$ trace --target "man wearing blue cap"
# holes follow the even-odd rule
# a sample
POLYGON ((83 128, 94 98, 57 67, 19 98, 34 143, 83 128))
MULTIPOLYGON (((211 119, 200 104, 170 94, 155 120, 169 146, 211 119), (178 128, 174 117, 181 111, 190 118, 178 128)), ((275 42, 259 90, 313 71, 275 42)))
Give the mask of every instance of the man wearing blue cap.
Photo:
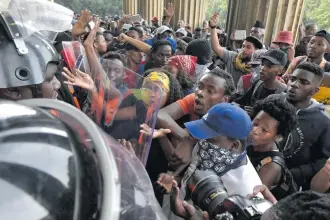
MULTIPOLYGON (((198 142, 193 150, 191 162, 183 178, 181 188, 180 199, 185 196, 185 190, 187 182, 196 170, 211 170, 215 173, 220 176, 228 195, 237 194, 242 196, 246 196, 252 192, 254 187, 262 183, 258 175, 246 154, 247 140, 252 127, 252 123, 248 114, 242 109, 235 105, 227 103, 223 103, 213 106, 202 119, 184 124, 190 133, 198 142)), ((174 196, 176 205, 181 202, 178 196, 177 188, 174 188, 174 196)), ((187 218, 176 208, 173 212, 182 217, 187 218)), ((176 187, 176 181, 173 186, 176 187)))

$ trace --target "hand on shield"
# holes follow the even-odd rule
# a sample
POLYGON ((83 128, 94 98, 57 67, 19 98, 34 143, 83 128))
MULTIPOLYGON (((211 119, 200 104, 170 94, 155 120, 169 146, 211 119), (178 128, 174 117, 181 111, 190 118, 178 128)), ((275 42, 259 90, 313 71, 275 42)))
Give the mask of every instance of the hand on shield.
POLYGON ((154 139, 166 136, 167 134, 171 133, 171 130, 167 129, 162 129, 164 128, 158 129, 154 129, 154 131, 152 135, 152 130, 147 124, 143 124, 139 127, 141 128, 140 133, 150 136, 154 139))
POLYGON ((68 80, 64 82, 64 83, 68 85, 77 86, 88 90, 91 92, 97 91, 95 84, 92 78, 87 74, 80 71, 81 70, 74 69, 73 73, 69 71, 65 66, 63 69, 65 71, 61 74, 68 80))

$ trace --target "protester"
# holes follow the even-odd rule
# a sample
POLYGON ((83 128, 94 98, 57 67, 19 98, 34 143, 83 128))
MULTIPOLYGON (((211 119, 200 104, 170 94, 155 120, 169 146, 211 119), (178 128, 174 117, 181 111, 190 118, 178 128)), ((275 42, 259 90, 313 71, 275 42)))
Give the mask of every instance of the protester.
POLYGON ((210 19, 211 37, 211 42, 213 51, 223 60, 226 65, 226 69, 233 77, 236 86, 239 80, 242 75, 247 74, 251 72, 251 67, 248 63, 251 59, 253 53, 257 50, 263 48, 263 44, 257 39, 255 37, 249 36, 244 40, 243 47, 240 53, 229 51, 225 48, 220 45, 216 30, 216 25, 219 17, 219 13, 214 13, 210 19))
POLYGON ((322 194, 310 191, 302 191, 304 192, 299 192, 289 196, 279 201, 269 209, 263 214, 261 219, 268 220, 284 220, 288 219, 293 220, 300 220, 304 219, 309 220, 325 220, 329 219, 330 215, 329 211, 330 206, 329 197, 327 194, 322 194))
POLYGON ((283 78, 287 81, 289 77, 292 73, 297 65, 302 62, 307 61, 313 62, 320 65, 321 68, 326 72, 330 72, 330 65, 324 58, 325 54, 330 50, 330 35, 327 31, 323 30, 321 30, 314 35, 309 42, 307 46, 307 56, 303 56, 295 58, 291 63, 285 74, 283 78))
POLYGON ((177 49, 176 47, 175 55, 185 55, 186 48, 188 44, 188 42, 187 44, 184 40, 180 39, 177 41, 177 49))
POLYGON ((177 30, 181 28, 185 28, 186 24, 183 20, 179 20, 177 23, 176 30, 177 28, 177 30))
MULTIPOLYGON (((259 41, 263 42, 264 38, 265 30, 265 26, 262 21, 257 20, 254 24, 250 32, 250 36, 257 38, 259 41)), ((264 49, 268 49, 264 44, 264 49)))
POLYGON ((198 28, 195 28, 193 37, 194 39, 198 39, 202 38, 203 32, 202 34, 202 29, 200 27, 196 27, 198 28))
POLYGON ((154 43, 150 52, 150 60, 146 63, 145 67, 145 71, 146 71, 153 68, 161 68, 165 66, 168 60, 173 54, 173 50, 172 46, 169 41, 163 40, 159 40, 154 43))
POLYGON ((310 189, 310 184, 312 179, 321 169, 330 155, 330 121, 327 115, 325 114, 323 106, 311 98, 318 92, 318 91, 323 78, 323 71, 316 63, 305 62, 298 65, 289 79, 286 100, 294 106, 298 110, 297 113, 298 125, 290 134, 287 138, 282 141, 280 146, 283 151, 286 161, 286 163, 292 174, 296 183, 305 190, 310 189))
POLYGON ((185 95, 186 96, 192 93, 193 93, 193 89, 195 81, 194 82, 195 76, 195 71, 197 59, 197 57, 185 55, 183 56, 174 56, 169 59, 167 63, 166 67, 171 73, 179 82, 182 88, 184 96, 185 95))
MULTIPOLYGON (((228 194, 229 195, 236 194, 244 196, 251 193, 251 191, 255 185, 260 185, 261 182, 249 159, 246 155, 246 150, 247 138, 251 130, 251 121, 249 116, 240 108, 234 105, 222 103, 224 104, 218 104, 211 108, 203 118, 197 121, 189 122, 185 124, 190 134, 199 141, 194 148, 191 162, 185 174, 181 184, 180 199, 189 199, 190 195, 191 187, 186 186, 189 179, 195 173, 196 169, 203 171, 208 170, 219 176, 228 194)), ((184 218, 190 218, 184 215, 173 205, 175 214, 184 218)), ((177 198, 176 186, 173 191, 176 192, 173 197, 176 202, 177 198)))
POLYGON ((248 147, 248 155, 262 182, 262 183, 268 187, 276 198, 278 200, 296 192, 297 190, 291 175, 286 167, 284 157, 277 146, 277 143, 287 136, 294 128, 296 124, 296 117, 295 108, 290 104, 278 97, 270 97, 256 103, 253 108, 253 112, 252 116, 253 120, 252 125, 252 130, 249 138, 252 145, 248 147))
POLYGON ((254 52, 249 63, 251 66, 251 71, 252 73, 245 75, 241 76, 238 82, 237 87, 236 93, 238 96, 242 96, 248 89, 250 89, 253 84, 260 79, 259 73, 260 75, 262 60, 262 56, 268 51, 265 49, 261 49, 254 52))
POLYGON ((196 79, 194 80, 196 81, 202 77, 202 76, 210 70, 207 68, 211 65, 212 59, 211 61, 212 55, 212 51, 210 43, 206 40, 204 39, 198 39, 191 41, 188 45, 184 54, 194 56, 198 58, 196 67, 195 72, 196 79))
POLYGON ((295 54, 295 53, 293 45, 293 33, 289 31, 280 31, 280 32, 272 42, 273 43, 273 49, 275 44, 275 49, 279 49, 287 54, 288 60, 288 66, 293 59, 295 54))
POLYGON ((178 39, 182 39, 183 37, 187 36, 188 32, 184 29, 186 28, 179 28, 175 33, 176 38, 178 39))
POLYGON ((268 51, 262 56, 261 69, 259 76, 260 76, 260 79, 254 83, 250 89, 242 96, 239 98, 233 101, 243 107, 251 116, 253 108, 256 101, 261 100, 267 97, 272 94, 279 94, 285 91, 287 86, 278 80, 277 76, 281 74, 287 62, 287 58, 285 53, 277 49, 273 49, 268 51))
POLYGON ((154 16, 151 21, 152 25, 151 30, 152 32, 160 27, 158 18, 155 16, 154 16))

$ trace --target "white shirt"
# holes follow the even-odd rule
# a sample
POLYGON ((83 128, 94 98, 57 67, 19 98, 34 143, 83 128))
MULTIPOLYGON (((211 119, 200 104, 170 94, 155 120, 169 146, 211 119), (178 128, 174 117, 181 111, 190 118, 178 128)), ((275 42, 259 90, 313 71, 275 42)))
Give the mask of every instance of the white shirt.
MULTIPOLYGON (((238 167, 238 168, 230 170, 228 172, 221 176, 221 178, 229 196, 235 194, 237 194, 245 197, 249 194, 253 194, 253 188, 258 185, 263 185, 256 171, 250 161, 247 155, 247 164, 238 167)), ((180 199, 184 199, 186 192, 186 185, 187 181, 191 176, 196 169, 197 164, 198 160, 198 156, 197 155, 198 149, 195 147, 193 151, 192 156, 191 162, 188 168, 183 177, 180 192, 180 199)), ((257 196, 263 198, 262 193, 257 196)))

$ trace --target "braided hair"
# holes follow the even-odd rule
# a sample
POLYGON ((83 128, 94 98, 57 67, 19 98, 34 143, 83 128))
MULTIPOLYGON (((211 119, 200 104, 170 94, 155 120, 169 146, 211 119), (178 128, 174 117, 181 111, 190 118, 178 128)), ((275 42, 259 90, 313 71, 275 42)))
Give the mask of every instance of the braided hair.
MULTIPOLYGON (((147 77, 150 73, 155 72, 161 72, 165 74, 169 77, 170 81, 170 86, 169 84, 170 90, 169 95, 165 105, 166 106, 175 102, 178 100, 183 98, 184 97, 181 85, 180 84, 169 72, 163 69, 157 68, 155 69, 151 69, 145 72, 143 76, 143 77, 147 77)), ((142 85, 142 82, 139 83, 142 85)))
POLYGON ((294 220, 321 220, 330 218, 330 195, 326 194, 317 193, 312 191, 305 191, 303 192, 298 192, 283 199, 278 202, 271 209, 276 217, 272 217, 274 218, 283 220, 287 219, 294 220))

